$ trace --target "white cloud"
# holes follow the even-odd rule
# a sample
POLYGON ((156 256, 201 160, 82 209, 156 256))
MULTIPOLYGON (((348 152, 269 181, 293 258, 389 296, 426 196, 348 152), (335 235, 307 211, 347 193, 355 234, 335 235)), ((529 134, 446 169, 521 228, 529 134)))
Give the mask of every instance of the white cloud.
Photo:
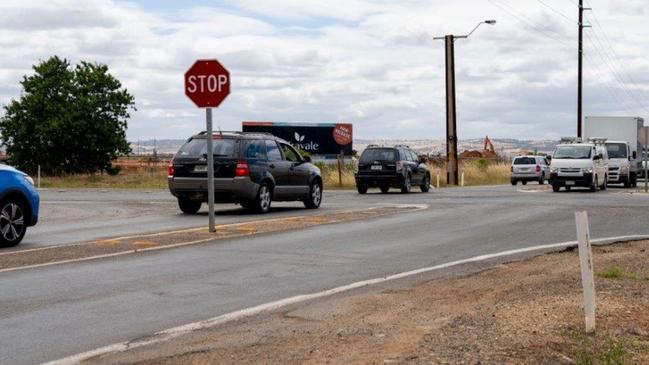
MULTIPOLYGON (((383 1, 375 0, 317 1, 313 0, 233 1, 222 7, 186 6, 171 11, 109 0, 0 1, 0 105, 20 96, 19 82, 32 65, 55 54, 75 62, 82 60, 105 63, 135 96, 138 108, 129 125, 128 138, 182 138, 204 128, 204 113, 187 100, 182 89, 182 75, 196 58, 217 57, 232 72, 232 94, 213 115, 223 129, 239 129, 241 120, 302 121, 310 122, 353 121, 357 137, 441 138, 445 129, 444 42, 431 40, 433 35, 468 33, 480 19, 495 18, 499 24, 480 28, 470 39, 456 42, 456 69, 460 138, 484 136, 530 138, 557 137, 574 133, 576 106, 576 26, 534 0, 383 1), (510 13, 526 17, 520 21, 510 13)), ((592 46, 607 42, 600 28, 586 30, 592 40, 586 41, 585 114, 645 114, 629 92, 645 97, 649 89, 646 54, 649 46, 639 40, 646 39, 644 0, 590 0, 617 54, 597 54, 592 46), (634 77, 624 91, 607 62, 618 65, 634 77)), ((545 0, 557 10, 576 18, 576 8, 569 2, 545 0)))

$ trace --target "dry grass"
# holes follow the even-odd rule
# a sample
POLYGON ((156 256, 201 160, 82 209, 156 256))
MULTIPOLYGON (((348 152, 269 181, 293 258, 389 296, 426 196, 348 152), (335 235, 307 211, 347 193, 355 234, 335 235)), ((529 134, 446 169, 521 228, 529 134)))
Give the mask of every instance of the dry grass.
POLYGON ((134 169, 125 169, 117 175, 113 176, 105 174, 84 174, 49 176, 43 176, 41 182, 41 187, 46 188, 72 189, 75 188, 101 188, 136 189, 163 189, 167 188, 167 167, 156 166, 151 168, 141 167, 134 169))
POLYGON ((337 165, 333 165, 317 164, 321 170, 324 186, 327 189, 355 189, 354 166, 353 164, 347 164, 343 165, 339 175, 339 173, 337 165))
MULTIPOLYGON (((48 176, 42 178, 41 186, 45 188, 118 188, 145 189, 167 189, 167 169, 166 164, 159 164, 150 167, 140 166, 125 166, 120 174, 113 176, 105 174, 87 174, 48 176)), ((460 163, 460 173, 465 172, 465 186, 480 185, 496 185, 509 183, 510 173, 510 165, 505 163, 491 163, 483 166, 473 161, 460 163)), ((336 165, 326 165, 318 164, 322 172, 325 189, 355 189, 354 170, 354 164, 347 164, 343 166, 340 176, 336 165)), ((441 188, 446 186, 446 171, 445 167, 430 166, 432 184, 436 185, 436 176, 439 172, 441 188)))
MULTIPOLYGON (((499 162, 489 163, 481 166, 477 161, 464 161, 460 163, 459 170, 459 175, 461 180, 461 174, 464 173, 464 186, 487 185, 498 185, 510 183, 510 164, 508 163, 499 162)), ((432 176, 432 180, 433 186, 436 182, 436 175, 439 174, 440 178, 440 186, 446 186, 446 168, 434 166, 430 168, 432 176)))

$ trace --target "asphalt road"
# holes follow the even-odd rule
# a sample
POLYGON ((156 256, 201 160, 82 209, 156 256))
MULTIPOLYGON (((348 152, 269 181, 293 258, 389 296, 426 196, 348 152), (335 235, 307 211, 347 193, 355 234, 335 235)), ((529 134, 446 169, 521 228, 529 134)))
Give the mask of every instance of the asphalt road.
MULTIPOLYGON (((0 364, 32 364, 55 359, 90 350, 113 343, 145 336, 160 330, 299 294, 315 292, 361 280, 374 278, 487 253, 575 239, 574 210, 584 209, 589 212, 592 236, 598 237, 649 233, 649 196, 624 194, 618 189, 595 193, 524 193, 511 186, 443 189, 426 194, 370 194, 363 196, 350 192, 334 192, 324 197, 329 204, 322 209, 352 209, 386 203, 424 203, 430 205, 427 210, 368 221, 336 224, 283 233, 227 240, 215 243, 110 259, 5 273, 0 274, 0 364)), ((134 230, 151 230, 143 225, 147 218, 166 229, 180 217, 169 208, 160 210, 161 219, 152 214, 138 223, 134 230)), ((220 218, 236 220, 258 218, 225 213, 220 218)), ((154 193, 150 203, 165 206, 165 198, 154 193)), ((294 215, 307 212, 297 210, 281 211, 276 215, 294 215)), ((115 208, 127 211, 126 204, 115 199, 115 208)), ((131 224, 128 218, 118 218, 111 226, 124 219, 124 224, 131 224)), ((186 220, 186 224, 200 224, 198 220, 186 220)), ((75 201, 70 200, 68 205, 77 206, 75 201)))
MULTIPOLYGON (((57 245, 139 233, 152 233, 183 228, 207 226, 207 205, 204 204, 199 215, 193 216, 181 214, 174 197, 166 190, 145 191, 141 190, 107 190, 101 189, 79 190, 58 190, 46 189, 41 192, 41 215, 39 224, 29 229, 24 241, 13 250, 30 249, 50 245, 57 245)), ((351 207, 345 200, 349 194, 345 193, 341 194, 334 191, 327 194, 322 209, 316 210, 306 210, 301 202, 291 202, 273 203, 272 217, 290 216, 347 210, 351 207)), ((251 213, 234 204, 216 204, 217 224, 256 220, 260 218, 258 214, 251 213)), ((369 205, 359 201, 359 209, 369 205)))

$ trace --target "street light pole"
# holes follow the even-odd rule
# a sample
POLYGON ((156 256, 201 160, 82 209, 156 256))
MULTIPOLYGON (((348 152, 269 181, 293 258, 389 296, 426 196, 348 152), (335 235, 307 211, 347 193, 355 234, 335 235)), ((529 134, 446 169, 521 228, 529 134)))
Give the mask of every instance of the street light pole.
POLYGON ((446 124, 447 180, 447 185, 458 185, 458 160, 457 139, 456 110, 455 77, 454 54, 454 35, 446 35, 445 40, 446 68, 446 124))
POLYGON ((481 24, 487 24, 492 25, 496 24, 496 20, 487 20, 477 24, 475 28, 469 33, 461 36, 447 35, 443 37, 435 37, 432 39, 439 40, 443 39, 445 41, 446 75, 446 122, 447 180, 447 185, 458 185, 458 173, 459 169, 458 162, 458 148, 457 144, 458 140, 457 136, 456 113, 455 74, 454 55, 454 39, 467 39, 481 24))

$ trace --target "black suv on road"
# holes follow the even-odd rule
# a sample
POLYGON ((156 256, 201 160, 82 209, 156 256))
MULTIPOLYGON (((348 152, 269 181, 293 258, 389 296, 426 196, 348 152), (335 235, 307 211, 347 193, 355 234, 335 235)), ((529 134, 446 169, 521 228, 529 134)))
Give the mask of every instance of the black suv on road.
POLYGON ((379 187, 382 193, 387 193, 391 187, 400 188, 402 193, 410 193, 412 185, 419 186, 422 192, 428 192, 430 187, 431 175, 424 161, 418 158, 417 154, 408 147, 399 145, 392 147, 369 145, 363 152, 358 162, 355 178, 358 192, 364 195, 370 187, 379 187))
MULTIPOLYGON (((215 203, 239 203, 245 208, 264 213, 270 211, 271 201, 303 201, 306 207, 314 209, 319 207, 322 201, 323 184, 320 170, 310 162, 310 158, 304 158, 286 141, 269 134, 262 133, 224 132, 213 135, 214 175, 215 203)), ((179 207, 185 214, 196 214, 203 203, 208 201, 207 188, 207 158, 206 133, 203 132, 190 138, 179 150, 169 165, 168 183, 170 191, 178 200, 179 207)))

